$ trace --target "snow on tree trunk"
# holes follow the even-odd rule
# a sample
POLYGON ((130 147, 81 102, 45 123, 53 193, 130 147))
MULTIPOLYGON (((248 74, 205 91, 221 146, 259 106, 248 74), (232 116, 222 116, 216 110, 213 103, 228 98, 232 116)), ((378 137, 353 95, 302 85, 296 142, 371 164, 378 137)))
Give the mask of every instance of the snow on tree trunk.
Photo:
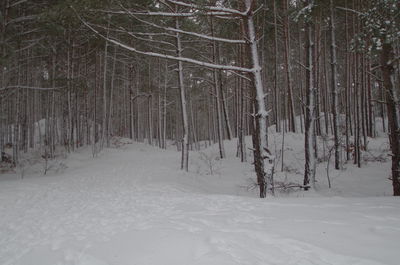
POLYGON ((246 30, 251 57, 252 70, 251 74, 253 85, 255 90, 256 106, 257 113, 254 113, 256 122, 257 123, 255 134, 258 142, 254 150, 260 154, 254 157, 255 161, 254 162, 256 170, 262 170, 262 172, 257 172, 258 183, 260 191, 260 197, 262 198, 266 197, 266 194, 269 189, 273 194, 273 173, 274 165, 273 160, 274 158, 268 149, 267 142, 267 118, 268 114, 264 100, 265 96, 261 73, 262 69, 260 65, 254 22, 252 8, 253 0, 246 0, 245 2, 246 10, 250 10, 249 11, 246 17, 246 30), (260 168, 256 167, 257 162, 260 166, 260 168))

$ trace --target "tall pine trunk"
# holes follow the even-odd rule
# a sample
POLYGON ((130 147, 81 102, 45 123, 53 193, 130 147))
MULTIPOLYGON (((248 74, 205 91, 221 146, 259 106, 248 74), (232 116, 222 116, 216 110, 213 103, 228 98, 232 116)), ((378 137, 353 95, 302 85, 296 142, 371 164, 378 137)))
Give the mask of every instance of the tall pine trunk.
MULTIPOLYGON (((181 109, 183 129, 182 144, 182 148, 181 169, 188 171, 189 147, 189 126, 187 109, 186 94, 184 83, 183 68, 183 62, 178 60, 178 78, 180 94, 181 109)), ((183 51, 180 34, 177 31, 176 36, 177 56, 182 58, 182 51, 183 51)), ((176 29, 180 29, 179 17, 176 17, 175 22, 176 29)))
POLYGON ((335 20, 334 7, 333 0, 330 0, 330 22, 331 44, 331 79, 332 99, 332 103, 331 105, 333 117, 334 144, 335 154, 335 169, 340 169, 340 150, 339 127, 338 129, 339 124, 339 120, 338 116, 339 109, 338 102, 339 100, 338 95, 338 91, 337 84, 338 86, 337 75, 337 64, 336 43, 335 24, 335 20))
POLYGON ((400 112, 399 97, 398 92, 394 84, 395 80, 394 75, 395 71, 392 60, 393 60, 394 54, 392 44, 384 43, 382 47, 381 56, 382 76, 384 89, 385 87, 386 94, 388 121, 390 132, 389 134, 391 151, 392 163, 391 169, 392 171, 392 177, 391 175, 394 196, 400 196, 400 112))
POLYGON ((268 149, 267 142, 267 122, 268 114, 265 102, 265 94, 262 79, 260 61, 258 51, 255 25, 254 24, 253 10, 254 2, 253 0, 245 0, 245 8, 249 11, 245 19, 245 31, 247 38, 249 47, 251 68, 252 66, 251 78, 254 91, 255 103, 255 110, 254 114, 255 122, 255 130, 253 130, 253 141, 256 140, 254 144, 254 163, 257 176, 257 181, 259 186, 260 196, 262 198, 266 197, 267 190, 268 191, 274 192, 273 176, 274 166, 273 157, 268 149))
MULTIPOLYGON (((314 48, 312 32, 312 26, 310 21, 306 21, 306 38, 305 36, 307 53, 306 54, 306 74, 307 72, 306 81, 306 96, 305 119, 305 161, 304 180, 303 184, 306 190, 308 189, 311 181, 314 186, 315 182, 315 177, 316 163, 313 140, 315 136, 315 107, 314 66, 314 60, 313 56, 314 52, 314 48)), ((311 4, 311 1, 308 1, 308 4, 311 4)))

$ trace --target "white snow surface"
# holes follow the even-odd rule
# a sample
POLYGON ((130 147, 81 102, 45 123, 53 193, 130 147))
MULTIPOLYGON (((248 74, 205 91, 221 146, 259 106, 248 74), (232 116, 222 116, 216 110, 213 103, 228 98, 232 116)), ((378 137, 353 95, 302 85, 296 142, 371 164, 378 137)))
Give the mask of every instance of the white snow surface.
MULTIPOLYGON (((228 158, 222 161, 213 159, 214 174, 210 175, 204 159, 217 153, 215 148, 207 149, 201 160, 196 152, 191 152, 191 172, 186 173, 179 170, 179 154, 174 150, 163 150, 143 144, 135 143, 105 150, 96 158, 92 158, 89 149, 80 150, 63 160, 64 170, 51 170, 44 176, 38 171, 25 172, 23 180, 16 174, 0 174, 0 264, 5 265, 205 265, 291 265, 326 265, 330 264, 347 265, 398 264, 400 233, 400 200, 392 196, 389 177, 390 163, 369 162, 359 169, 350 164, 342 171, 331 170, 332 189, 326 188, 325 163, 318 165, 318 191, 278 193, 276 197, 257 199, 257 190, 248 190, 249 178, 254 178, 251 163, 242 163, 234 156, 236 141, 226 142, 228 158)), ((277 178, 301 182, 301 168, 303 162, 301 156, 302 136, 288 134, 286 155, 291 171, 277 173, 277 178)), ((381 139, 370 144, 372 150, 378 150, 386 141, 381 139)))

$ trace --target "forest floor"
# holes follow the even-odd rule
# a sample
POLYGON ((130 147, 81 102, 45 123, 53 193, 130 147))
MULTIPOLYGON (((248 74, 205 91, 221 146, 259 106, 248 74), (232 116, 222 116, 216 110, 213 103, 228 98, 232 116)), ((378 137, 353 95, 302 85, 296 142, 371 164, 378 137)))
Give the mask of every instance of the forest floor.
MULTIPOLYGON (((344 165, 345 169, 338 171, 329 169, 332 189, 327 187, 326 162, 318 164, 317 190, 305 192, 293 189, 279 190, 274 198, 258 199, 251 162, 241 163, 235 156, 236 141, 226 141, 227 158, 223 160, 216 159, 217 153, 215 145, 200 152, 191 152, 190 173, 179 171, 179 153, 172 149, 163 150, 144 144, 134 143, 124 140, 124 144, 105 149, 98 157, 92 159, 90 148, 81 149, 65 158, 51 162, 47 174, 43 176, 43 164, 0 175, 0 264, 5 265, 194 265, 250 265, 367 264, 398 264, 400 232, 400 200, 391 196, 390 164, 387 158, 388 146, 386 137, 369 141, 368 152, 363 152, 364 158, 362 168, 358 169, 351 163, 344 165)), ((277 156, 277 179, 283 186, 302 182, 302 135, 288 134, 286 138, 283 170, 277 156)), ((278 134, 270 137, 270 143, 278 153, 282 146, 278 134)), ((323 154, 322 143, 319 150, 323 154)), ((248 161, 252 160, 249 153, 248 161)))

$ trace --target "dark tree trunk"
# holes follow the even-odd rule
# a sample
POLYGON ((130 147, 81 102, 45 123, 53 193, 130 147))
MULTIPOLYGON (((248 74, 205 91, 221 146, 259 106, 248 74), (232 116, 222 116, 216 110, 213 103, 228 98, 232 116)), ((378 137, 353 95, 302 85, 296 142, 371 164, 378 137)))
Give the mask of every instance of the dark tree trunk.
POLYGON ((382 48, 381 55, 382 74, 383 80, 383 85, 385 89, 386 93, 386 97, 388 117, 388 122, 390 130, 389 136, 390 142, 392 162, 392 177, 391 175, 394 196, 400 196, 400 128, 400 124, 399 101, 398 94, 394 85, 394 67, 392 63, 393 57, 394 57, 393 48, 390 44, 384 43, 382 48))

